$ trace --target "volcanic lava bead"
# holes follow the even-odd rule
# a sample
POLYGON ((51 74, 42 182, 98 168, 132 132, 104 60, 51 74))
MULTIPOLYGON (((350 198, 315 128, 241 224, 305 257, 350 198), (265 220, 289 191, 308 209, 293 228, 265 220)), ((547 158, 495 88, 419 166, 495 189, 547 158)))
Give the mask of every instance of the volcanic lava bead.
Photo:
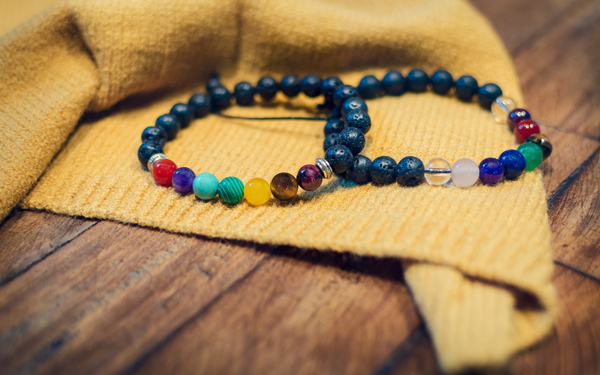
POLYGON ((154 126, 146 127, 142 133, 142 142, 151 142, 163 147, 167 140, 167 133, 161 128, 154 126))
POLYGON ((404 186, 410 187, 419 185, 422 180, 424 176, 424 166, 423 162, 419 159, 415 157, 411 156, 407 156, 399 161, 396 167, 395 174, 396 172, 396 181, 399 185, 404 186))
POLYGON ((297 194, 298 188, 298 184, 296 178, 292 175, 288 173, 283 172, 276 175, 271 181, 270 186, 271 192, 276 199, 284 201, 293 198, 297 194))
POLYGON ((231 94, 224 86, 220 86, 213 89, 211 93, 211 97, 212 109, 214 111, 219 111, 225 109, 229 107, 231 103, 231 94))
POLYGON ((395 174, 396 170, 396 163, 394 159, 390 157, 386 156, 381 156, 372 161, 369 171, 372 181, 377 184, 381 185, 390 184, 394 182, 396 178, 395 174))
POLYGON ((355 110, 348 112, 344 118, 345 128, 352 127, 356 128, 364 134, 368 133, 371 127, 371 120, 369 116, 366 112, 359 110, 355 110))
POLYGON ((236 103, 241 106, 249 106, 253 104, 254 100, 254 89, 250 83, 244 81, 239 83, 235 86, 233 95, 236 100, 236 103))
POLYGON ((338 144, 345 146, 351 151, 353 155, 357 155, 363 150, 365 143, 365 136, 361 131, 356 128, 352 127, 348 127, 339 133, 338 144))
POLYGON ((537 145, 531 142, 527 142, 520 145, 517 149, 525 158, 526 162, 526 170, 529 171, 534 169, 538 167, 541 163, 543 159, 543 154, 541 148, 537 145))
POLYGON ((294 75, 287 75, 282 78, 280 85, 280 89, 285 96, 290 97, 295 97, 299 94, 301 90, 300 83, 301 82, 298 76, 294 75))
POLYGON ((323 147, 324 151, 326 151, 333 146, 338 144, 339 138, 339 134, 337 133, 333 133, 325 137, 325 139, 323 143, 323 147))
POLYGON ((368 157, 361 155, 357 155, 353 157, 351 165, 346 172, 346 177, 352 181, 358 184, 363 184, 371 181, 371 178, 369 170, 372 162, 368 157))
POLYGON ((526 119, 519 122, 513 131, 515 136, 516 142, 520 144, 524 143, 528 137, 534 134, 540 134, 540 129, 537 123, 530 119, 526 119))
POLYGON ((342 85, 335 90, 333 96, 333 102, 335 107, 340 107, 347 100, 354 97, 357 97, 358 93, 356 89, 352 86, 348 85, 342 85))
POLYGON ((261 178, 254 178, 247 182, 244 188, 244 196, 249 204, 256 206, 261 206, 268 202, 271 196, 270 186, 268 182, 261 178))
POLYGON ((363 98, 368 99, 372 99, 376 98, 382 94, 382 85, 380 81, 376 77, 372 75, 367 75, 361 79, 357 88, 359 95, 363 98))
POLYGON ((279 88, 279 86, 276 80, 269 76, 265 76, 260 79, 257 84, 255 89, 258 94, 265 100, 269 100, 273 99, 277 92, 279 88))
POLYGON ((363 99, 355 97, 356 98, 351 98, 345 101, 342 105, 341 110, 341 114, 342 116, 346 116, 348 112, 355 110, 360 110, 366 113, 368 113, 368 108, 366 104, 363 99))
POLYGON ((147 166, 149 160, 152 155, 162 153, 162 146, 156 143, 152 142, 144 142, 138 149, 138 159, 143 166, 147 166))
POLYGON ((172 185, 174 189, 178 192, 182 194, 186 194, 192 191, 194 182, 195 176, 194 172, 189 168, 185 167, 180 168, 176 169, 172 176, 172 185))
POLYGON ((382 86, 386 95, 393 95, 395 96, 403 94, 405 91, 406 82, 404 77, 399 71, 392 70, 387 73, 384 77, 382 81, 382 86))
POLYGON ((158 117, 155 123, 155 126, 161 128, 166 132, 167 136, 167 140, 171 140, 174 139, 177 133, 180 129, 180 125, 177 117, 171 114, 166 114, 158 117))
POLYGON ((455 83, 455 94, 458 99, 464 102, 470 102, 475 94, 477 93, 479 88, 477 80, 473 76, 466 75, 459 78, 455 83))
POLYGON ((321 94, 321 89, 322 79, 316 75, 312 74, 304 77, 301 82, 300 87, 301 85, 301 90, 306 96, 311 97, 316 97, 321 94))
POLYGON ((317 166, 308 164, 301 167, 297 175, 296 179, 299 187, 306 191, 313 191, 317 189, 321 186, 323 178, 320 170, 317 166))
POLYGON ((531 117, 528 111, 524 109, 518 108, 511 111, 508 116, 507 123, 509 126, 510 131, 513 131, 517 124, 523 120, 527 120, 532 118, 531 117))
POLYGON ((342 121, 338 118, 333 118, 328 120, 324 128, 325 137, 326 136, 336 133, 340 133, 345 127, 345 125, 343 121, 342 121))
POLYGON ((214 74, 212 74, 206 85, 207 92, 210 93, 216 88, 221 86, 221 83, 219 78, 218 75, 214 74))
POLYGON ((210 173, 204 172, 195 177, 193 184, 193 189, 195 194, 199 199, 206 200, 210 200, 214 198, 217 194, 219 183, 218 179, 210 173))
POLYGON ((242 199, 244 195, 244 185, 241 180, 236 177, 231 176, 227 177, 220 182, 217 189, 217 193, 224 203, 231 205, 239 203, 242 199))
POLYGON ((181 103, 177 103, 170 109, 170 114, 176 116, 180 124, 181 128, 185 128, 188 126, 194 115, 192 110, 187 104, 181 103))
POLYGON ((493 186, 497 184, 502 178, 504 174, 504 168, 502 164, 498 159, 492 158, 486 158, 480 163, 479 168, 480 171, 479 178, 482 183, 486 185, 493 186))
POLYGON ((526 165, 526 159, 519 151, 515 150, 505 150, 500 156, 498 160, 503 164, 504 170, 504 178, 508 180, 512 180, 516 179, 525 171, 526 165))
POLYGON ((196 118, 200 118, 205 116, 210 113, 211 107, 210 96, 200 93, 191 96, 188 102, 188 104, 193 111, 196 118))
POLYGON ((168 159, 162 159, 155 162, 152 169, 152 175, 156 183, 164 187, 168 187, 172 186, 172 177, 177 168, 176 164, 172 161, 168 159))
POLYGON ((428 82, 429 84, 429 79, 426 72, 420 69, 415 69, 410 71, 406 78, 407 85, 408 91, 415 92, 425 92, 427 88, 428 82))
POLYGON ((487 110, 490 110, 492 104, 498 97, 502 95, 502 91, 500 87, 496 84, 492 83, 488 83, 479 88, 478 93, 478 99, 481 107, 487 110))
POLYGON ((351 151, 347 147, 342 145, 336 144, 331 147, 327 150, 325 154, 325 158, 329 163, 334 173, 339 174, 346 172, 352 163, 353 155, 351 151))
POLYGON ((337 77, 329 77, 324 80, 323 81, 321 85, 321 94, 323 94, 326 99, 327 100, 331 100, 334 92, 335 92, 335 90, 343 85, 343 82, 337 77))
POLYGON ((548 137, 542 134, 531 134, 526 140, 526 142, 530 142, 535 144, 539 146, 541 148, 543 155, 543 160, 545 160, 551 155, 553 148, 548 137))
POLYGON ((432 90, 437 94, 442 95, 446 95, 450 90, 453 86, 454 83, 452 75, 446 70, 439 70, 435 72, 431 75, 432 90))

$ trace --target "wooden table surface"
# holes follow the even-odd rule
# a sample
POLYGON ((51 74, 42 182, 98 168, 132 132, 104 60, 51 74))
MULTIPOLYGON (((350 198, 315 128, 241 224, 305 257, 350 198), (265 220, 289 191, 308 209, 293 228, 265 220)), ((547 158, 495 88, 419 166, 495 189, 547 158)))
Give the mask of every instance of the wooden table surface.
MULTIPOLYGON (((162 374, 200 373, 205 374, 319 373, 330 374, 439 374, 430 338, 403 281, 399 260, 360 259, 344 254, 322 253, 287 247, 275 247, 181 235, 114 222, 62 216, 48 213, 15 210, 0 228, 0 374, 58 373, 63 374, 151 373, 162 374)), ((546 340, 515 356, 505 368, 486 371, 493 374, 600 374, 600 0, 473 0, 474 4, 491 20, 515 60, 529 110, 536 115, 553 142, 555 155, 543 167, 555 256, 554 282, 558 290, 560 313, 552 334, 546 340)))

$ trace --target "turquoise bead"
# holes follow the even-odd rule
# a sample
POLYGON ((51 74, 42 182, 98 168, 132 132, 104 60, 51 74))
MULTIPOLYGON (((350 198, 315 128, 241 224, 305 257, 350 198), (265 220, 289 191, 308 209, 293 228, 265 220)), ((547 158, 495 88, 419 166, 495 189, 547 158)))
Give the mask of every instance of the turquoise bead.
POLYGON ((244 195, 244 185, 241 180, 235 177, 227 177, 220 182, 218 188, 218 193, 222 200, 227 204, 231 205, 236 204, 241 201, 244 195))
POLYGON ((195 177, 193 184, 193 191, 197 197, 203 200, 209 200, 213 199, 216 195, 218 190, 219 185, 219 181, 215 176, 210 173, 202 173, 195 177))

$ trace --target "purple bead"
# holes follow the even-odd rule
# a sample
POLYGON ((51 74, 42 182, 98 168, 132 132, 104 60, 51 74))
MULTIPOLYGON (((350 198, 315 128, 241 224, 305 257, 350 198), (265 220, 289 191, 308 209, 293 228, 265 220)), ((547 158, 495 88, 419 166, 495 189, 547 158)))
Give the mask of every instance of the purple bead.
POLYGON ((508 116, 507 123, 511 132, 513 131, 517 124, 521 121, 526 119, 530 119, 531 117, 528 111, 524 109, 518 108, 510 112, 508 116))
POLYGON ((193 183, 195 178, 194 172, 190 169, 186 167, 181 167, 174 172, 172 176, 172 185, 174 189, 178 192, 182 194, 186 194, 192 191, 193 187, 193 183))
POLYGON ((483 184, 492 186, 497 184, 502 178, 504 174, 504 167, 501 162, 497 159, 493 158, 486 158, 481 162, 479 166, 480 174, 479 176, 480 180, 483 184))

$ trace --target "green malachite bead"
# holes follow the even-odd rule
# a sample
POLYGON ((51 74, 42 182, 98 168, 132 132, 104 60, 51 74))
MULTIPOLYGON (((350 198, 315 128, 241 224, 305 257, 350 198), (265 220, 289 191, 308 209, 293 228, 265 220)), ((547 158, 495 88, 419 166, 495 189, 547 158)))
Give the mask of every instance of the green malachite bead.
POLYGON ((517 150, 523 155, 526 161, 526 166, 525 170, 528 171, 532 170, 538 167, 541 163, 543 159, 543 154, 541 148, 537 145, 533 143, 526 143, 520 144, 517 150))
POLYGON ((218 188, 218 194, 225 203, 231 205, 239 203, 242 199, 244 195, 244 185, 241 180, 235 177, 227 177, 220 182, 218 188))

